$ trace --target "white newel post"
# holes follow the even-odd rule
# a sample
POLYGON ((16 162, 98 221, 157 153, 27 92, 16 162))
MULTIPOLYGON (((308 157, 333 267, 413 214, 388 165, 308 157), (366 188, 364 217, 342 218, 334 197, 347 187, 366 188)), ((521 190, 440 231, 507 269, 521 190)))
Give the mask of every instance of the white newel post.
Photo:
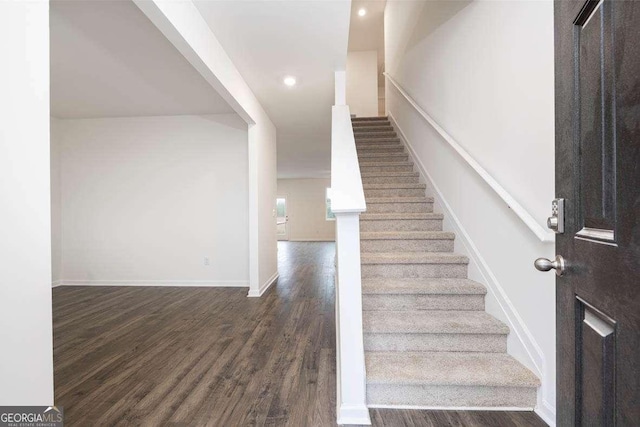
POLYGON ((331 198, 331 208, 336 217, 336 304, 337 423, 367 425, 371 424, 366 401, 366 377, 363 336, 359 217, 361 213, 366 210, 366 206, 349 108, 346 104, 346 73, 338 70, 335 74, 335 104, 332 109, 331 198))
POLYGON ((371 424, 366 403, 366 381, 363 340, 361 276, 360 259, 359 212, 353 213, 336 213, 336 246, 337 250, 336 291, 337 374, 337 382, 338 424, 371 424))

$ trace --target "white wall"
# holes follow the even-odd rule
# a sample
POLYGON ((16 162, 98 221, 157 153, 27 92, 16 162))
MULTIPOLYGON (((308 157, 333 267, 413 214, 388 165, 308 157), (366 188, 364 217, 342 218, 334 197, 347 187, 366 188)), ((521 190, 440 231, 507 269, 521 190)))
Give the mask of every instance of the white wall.
POLYGON ((49 131, 49 51, 48 2, 0 2, 0 49, 4 66, 0 69, 0 178, 0 405, 52 405, 54 400, 53 385, 51 282, 51 237, 49 131))
POLYGON ((52 253, 51 257, 52 271, 52 283, 55 287, 60 284, 62 278, 61 274, 62 264, 62 215, 61 192, 61 165, 60 146, 62 139, 63 126, 58 119, 50 116, 50 164, 51 170, 50 174, 51 184, 51 249, 52 253))
POLYGON ((335 220, 327 221, 325 213, 326 205, 325 197, 326 190, 331 184, 330 179, 278 179, 277 197, 285 197, 287 201, 288 229, 289 241, 335 241, 335 220))
MULTIPOLYGON (((386 70, 421 107, 488 171, 504 188, 543 225, 549 213, 551 200, 554 196, 553 2, 482 1, 466 2, 435 1, 431 2, 388 2, 385 13, 386 70)), ((458 232, 456 250, 471 254, 470 276, 488 285, 487 311, 510 324, 509 352, 541 376, 543 381, 537 410, 549 422, 555 418, 555 302, 554 275, 537 272, 532 265, 536 256, 554 257, 554 244, 543 244, 425 120, 403 98, 387 81, 387 108, 415 149, 419 160, 433 180, 441 207, 448 215, 446 226, 458 232)))
POLYGON ((248 194, 248 137, 246 125, 236 114, 221 115, 145 117, 63 120, 56 120, 57 134, 55 146, 59 148, 60 172, 62 280, 64 284, 122 284, 248 286, 249 275, 248 194), (205 265, 205 257, 209 258, 209 265, 205 265))
POLYGON ((377 51, 374 50, 370 51, 351 51, 347 54, 346 77, 347 75, 346 88, 347 105, 349 105, 351 114, 355 114, 360 117, 367 117, 378 116, 378 82, 377 59, 377 51))
POLYGON ((275 211, 277 181, 276 164, 276 129, 257 99, 232 62, 192 1, 172 2, 157 0, 133 0, 136 4, 168 39, 220 94, 230 105, 249 125, 249 217, 250 287, 249 296, 260 296, 277 277, 277 245, 275 211))
POLYGON ((250 156, 249 164, 250 170, 250 193, 250 213, 256 211, 254 227, 257 231, 255 244, 250 248, 255 252, 251 258, 253 259, 256 279, 252 280, 249 295, 255 297, 260 296, 278 278, 277 261, 276 195, 277 191, 277 154, 275 129, 269 120, 260 118, 260 124, 252 125, 249 130, 249 149, 254 148, 255 154, 250 156))
POLYGON ((382 86, 378 88, 378 116, 384 116, 386 113, 386 109, 385 111, 386 106, 385 93, 385 88, 386 87, 382 86))

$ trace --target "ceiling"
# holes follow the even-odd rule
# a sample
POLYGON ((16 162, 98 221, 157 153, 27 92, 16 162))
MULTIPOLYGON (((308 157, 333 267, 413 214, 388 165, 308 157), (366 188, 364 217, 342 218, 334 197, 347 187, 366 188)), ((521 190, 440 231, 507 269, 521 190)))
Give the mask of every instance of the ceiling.
POLYGON ((131 1, 52 1, 50 8, 51 52, 51 115, 60 118, 76 118, 233 113, 233 110, 131 1))
POLYGON ((195 0, 195 4, 235 65, 255 94, 277 128, 278 178, 315 177, 329 177, 330 170, 331 107, 334 103, 334 71, 345 69, 349 26, 350 4, 348 0, 247 1, 227 0, 217 1, 195 0), (283 78, 288 75, 296 76, 297 84, 292 89, 283 85, 283 78))
POLYGON ((381 74, 384 70, 384 11, 387 0, 353 0, 352 4, 348 51, 365 51, 376 50, 378 53, 379 86, 384 82, 381 74), (367 13, 362 18, 357 13, 360 8, 364 8, 367 13))

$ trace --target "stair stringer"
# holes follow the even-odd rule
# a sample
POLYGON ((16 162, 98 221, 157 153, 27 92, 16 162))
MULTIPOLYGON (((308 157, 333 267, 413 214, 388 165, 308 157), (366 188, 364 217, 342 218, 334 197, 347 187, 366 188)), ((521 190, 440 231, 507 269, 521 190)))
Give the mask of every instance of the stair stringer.
MULTIPOLYGON (((401 142, 406 148, 409 156, 421 178, 434 198, 434 212, 444 214, 443 231, 450 231, 455 233, 457 242, 455 252, 469 257, 468 278, 483 284, 488 290, 485 301, 485 311, 507 324, 511 331, 509 335, 507 353, 531 370, 542 379, 546 370, 546 362, 543 352, 504 290, 497 278, 485 260, 435 182, 416 153, 411 143, 395 119, 391 111, 387 111, 387 115, 401 142)), ((555 402, 548 402, 545 398, 545 383, 541 380, 542 386, 538 388, 535 412, 551 426, 555 426, 555 402)))

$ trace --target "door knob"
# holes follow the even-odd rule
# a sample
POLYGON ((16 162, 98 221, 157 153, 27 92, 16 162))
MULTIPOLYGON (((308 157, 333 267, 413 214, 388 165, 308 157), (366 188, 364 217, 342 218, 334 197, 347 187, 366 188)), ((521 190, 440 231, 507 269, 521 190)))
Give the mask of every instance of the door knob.
POLYGON ((561 255, 557 255, 553 261, 545 258, 539 258, 535 260, 534 265, 537 270, 545 272, 554 269, 557 276, 562 276, 564 273, 566 268, 566 264, 564 259, 561 255))

